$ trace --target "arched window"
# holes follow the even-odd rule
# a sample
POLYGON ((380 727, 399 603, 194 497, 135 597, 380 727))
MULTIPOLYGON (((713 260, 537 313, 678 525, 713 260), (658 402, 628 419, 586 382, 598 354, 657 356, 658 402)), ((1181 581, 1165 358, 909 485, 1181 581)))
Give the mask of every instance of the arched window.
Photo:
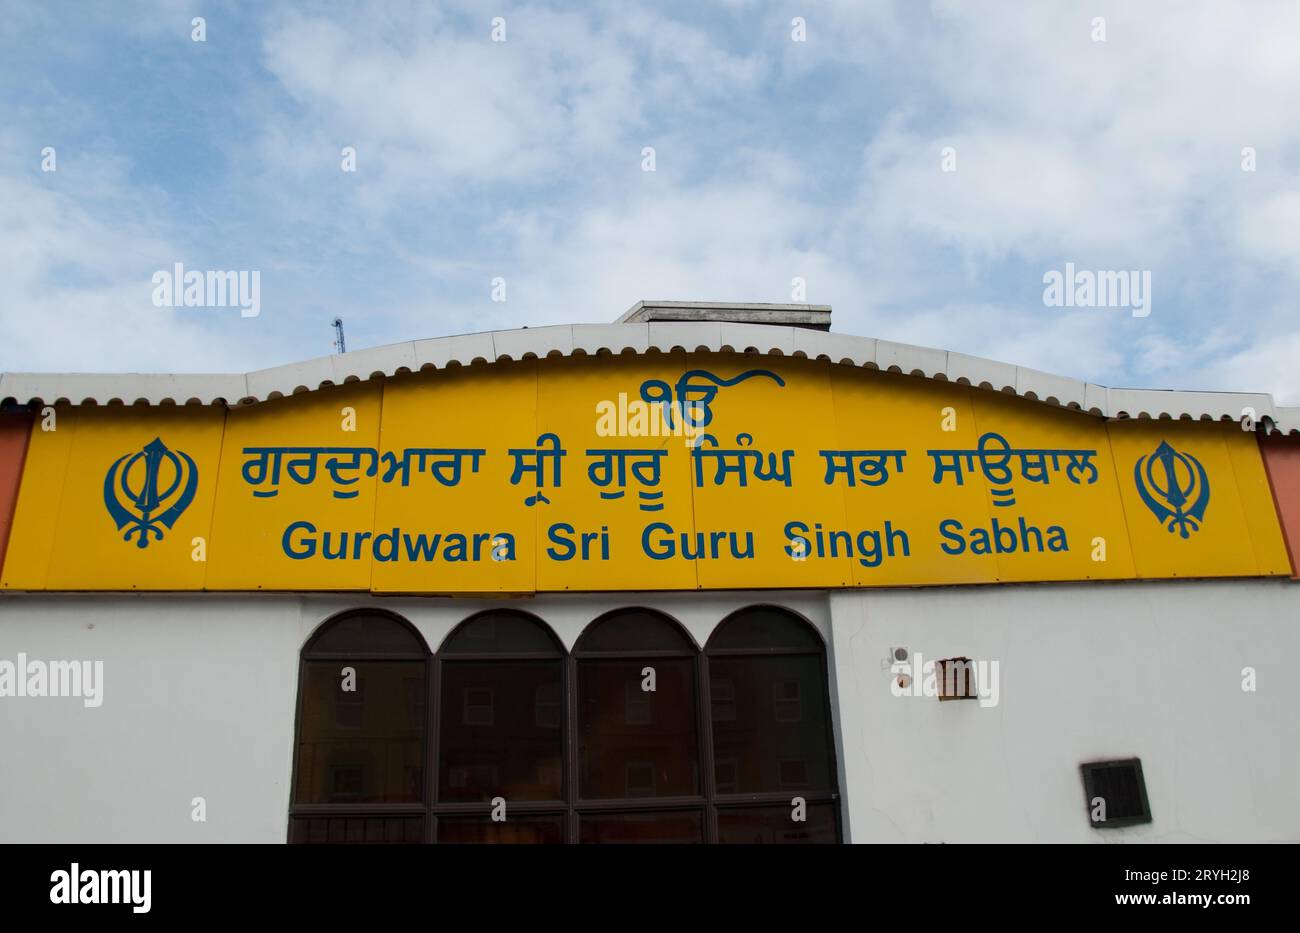
POLYGON ((522 611, 492 610, 469 617, 451 632, 433 660, 416 629, 391 613, 366 609, 340 615, 322 625, 302 650, 289 838, 295 842, 833 842, 839 839, 839 801, 823 641, 808 623, 782 608, 756 607, 734 613, 719 625, 702 653, 675 620, 644 608, 617 610, 592 621, 569 656, 544 622, 522 611))
POLYGON ((709 689, 713 786, 718 842, 767 843, 838 842, 838 792, 823 640, 813 628, 792 613, 774 607, 753 607, 736 612, 719 625, 705 647, 709 689), (795 798, 803 798, 803 820, 797 820, 795 798))
POLYGON ((574 652, 577 696, 577 795, 578 841, 583 842, 702 842, 705 838, 705 792, 700 772, 702 726, 698 704, 699 658, 693 642, 675 622, 660 613, 640 608, 613 612, 594 621, 577 642, 574 652))
POLYGON ((425 770, 430 657, 422 639, 409 623, 379 610, 361 610, 338 616, 322 625, 303 648, 301 659, 290 832, 292 842, 418 842, 426 838, 427 791, 425 770))
POLYGON ((565 757, 567 728, 564 649, 548 628, 535 617, 516 611, 488 611, 469 618, 450 634, 438 654, 437 800, 435 807, 438 842, 562 842, 566 840, 567 784, 565 757))

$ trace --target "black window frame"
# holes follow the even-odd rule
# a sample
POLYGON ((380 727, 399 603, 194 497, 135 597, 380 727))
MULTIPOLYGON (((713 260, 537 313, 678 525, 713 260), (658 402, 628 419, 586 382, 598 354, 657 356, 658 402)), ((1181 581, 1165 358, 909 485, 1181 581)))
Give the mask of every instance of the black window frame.
POLYGON ((431 789, 428 767, 430 747, 430 705, 427 701, 434 684, 432 658, 426 641, 415 626, 397 613, 374 607, 363 607, 346 610, 329 617, 317 626, 299 653, 298 687, 296 700, 287 841, 292 844, 296 820, 303 818, 424 818, 423 840, 428 841, 430 828, 428 811, 431 789), (302 711, 307 679, 308 663, 321 661, 356 662, 374 663, 385 662, 407 663, 418 660, 424 664, 425 723, 421 738, 422 801, 413 803, 301 803, 297 801, 300 755, 303 720, 302 711), (419 650, 404 653, 384 652, 343 652, 318 650, 315 646, 328 631, 346 620, 359 617, 379 618, 396 623, 412 635, 419 650))
POLYGON ((570 772, 575 778, 570 788, 571 808, 568 840, 577 844, 580 840, 580 817, 604 812, 637 813, 694 811, 700 813, 705 845, 716 841, 716 833, 711 831, 712 821, 707 805, 707 715, 701 678, 703 674, 703 655, 694 639, 681 623, 663 611, 643 606, 624 606, 602 613, 585 626, 568 656, 570 692, 568 696, 569 722, 574 739, 567 748, 570 772), (693 700, 695 708, 697 771, 699 794, 667 797, 581 798, 579 785, 579 731, 578 664, 583 660, 652 660, 657 659, 690 659, 693 679, 693 700), (582 648, 583 639, 599 626, 615 618, 630 614, 647 614, 657 617, 677 630, 686 644, 682 649, 595 651, 582 648))
POLYGON ((725 616, 713 629, 701 655, 706 664, 702 698, 709 718, 708 743, 709 756, 705 765, 711 804, 710 819, 716 842, 718 810, 784 805, 788 809, 794 796, 803 797, 807 807, 822 804, 830 804, 834 815, 835 843, 843 842, 842 808, 837 753, 826 646, 821 634, 810 621, 786 607, 772 604, 756 604, 738 609, 725 616), (718 794, 714 786, 715 774, 712 717, 711 677, 706 662, 712 658, 778 657, 817 655, 820 662, 822 710, 827 730, 828 773, 831 787, 829 791, 792 794, 787 792, 741 793, 718 794), (738 618, 756 611, 775 612, 807 630, 816 642, 803 647, 737 648, 719 648, 713 647, 726 626, 738 618))
MULTIPOLYGON (((460 661, 500 661, 556 660, 560 661, 561 800, 506 801, 508 816, 558 816, 562 819, 563 843, 580 844, 582 817, 606 814, 646 814, 690 811, 700 814, 703 844, 719 843, 719 812, 777 806, 790 808, 793 796, 803 797, 808 808, 828 804, 833 812, 836 843, 843 841, 842 808, 826 644, 817 628, 800 614, 780 605, 760 603, 731 611, 716 624, 702 649, 681 622, 662 610, 639 605, 622 606, 593 617, 568 651, 548 623, 535 614, 508 607, 485 609, 466 616, 444 638, 437 651, 431 651, 417 627, 394 611, 373 607, 352 608, 323 619, 300 650, 287 838, 294 843, 296 821, 303 818, 420 818, 422 843, 438 842, 438 817, 479 817, 491 814, 492 801, 443 801, 439 799, 442 694, 445 664, 460 661), (308 662, 423 661, 424 721, 420 755, 423 799, 417 803, 297 803, 300 750, 308 662), (693 679, 698 789, 697 794, 662 797, 581 798, 580 779, 579 664, 584 660, 648 660, 659 658, 689 659, 693 679), (710 666, 713 658, 777 657, 817 655, 821 680, 821 711, 826 720, 829 790, 809 792, 718 793, 716 785, 710 666), (547 635, 555 651, 448 653, 447 649, 466 626, 489 615, 508 615, 527 620, 547 635), (669 650, 590 650, 583 648, 584 637, 612 618, 628 614, 648 614, 671 626, 682 638, 682 647, 669 650), (356 617, 376 617, 399 624, 413 637, 417 651, 323 652, 314 648, 324 633, 337 624, 356 617), (734 620, 754 611, 774 612, 812 636, 806 645, 795 647, 716 647, 719 635, 734 620)), ((803 703, 815 703, 815 698, 801 697, 803 703)))
MULTIPOLYGON (((460 662, 499 662, 545 660, 559 661, 561 676, 561 703, 565 703, 570 691, 569 653, 551 627, 537 615, 513 608, 493 608, 473 613, 454 626, 444 639, 433 659, 433 672, 428 705, 431 709, 429 744, 426 769, 431 781, 426 790, 426 803, 429 807, 431 823, 426 841, 437 844, 437 820, 439 816, 465 817, 490 815, 493 808, 491 801, 440 801, 439 794, 441 731, 441 709, 444 664, 460 662), (488 616, 512 616, 535 624, 548 636, 555 648, 554 652, 512 652, 448 653, 448 648, 460 632, 474 622, 488 616)), ((564 841, 567 842, 571 830, 568 807, 573 779, 567 752, 570 741, 570 724, 567 717, 562 717, 560 742, 561 756, 561 798, 557 800, 531 801, 506 799, 507 822, 512 816, 563 816, 564 841)))

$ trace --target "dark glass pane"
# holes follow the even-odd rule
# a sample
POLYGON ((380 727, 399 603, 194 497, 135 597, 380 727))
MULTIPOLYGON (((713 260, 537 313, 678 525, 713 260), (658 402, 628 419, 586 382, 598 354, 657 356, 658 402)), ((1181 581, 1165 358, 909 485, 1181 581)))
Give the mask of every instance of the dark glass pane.
POLYGON ((647 660, 579 660, 578 665, 580 796, 587 799, 681 796, 699 794, 695 670, 695 661, 687 658, 662 658, 647 660), (655 692, 642 690, 645 667, 655 668, 655 692))
POLYGON ((440 764, 439 799, 443 801, 486 801, 499 795, 509 801, 562 799, 562 746, 564 714, 561 661, 533 661, 468 661, 444 662, 441 674, 439 753, 440 764))
POLYGON ((833 843, 837 842, 835 808, 833 804, 806 805, 805 821, 797 822, 792 819, 793 807, 784 805, 738 809, 722 808, 718 810, 719 843, 755 844, 759 843, 794 844, 833 843))
POLYGON ((420 816, 325 816, 297 817, 292 820, 292 842, 296 844, 307 843, 418 843, 423 841, 424 818, 420 816))
POLYGON ((783 648, 796 650, 821 649, 823 644, 816 632, 806 623, 783 611, 765 608, 742 610, 724 621, 708 641, 709 649, 733 649, 766 650, 783 648))
POLYGON ((563 816, 551 815, 510 817, 503 822, 495 822, 486 816, 456 817, 443 816, 438 818, 438 843, 443 844, 466 844, 473 843, 496 844, 558 844, 564 841, 563 816))
POLYGON ((317 633, 304 651, 305 657, 315 653, 372 655, 377 654, 416 657, 424 656, 427 652, 422 640, 408 627, 388 617, 358 615, 344 618, 329 624, 317 633))
POLYGON ((680 627, 666 618, 653 612, 638 610, 627 610, 607 617, 589 627, 578 640, 575 650, 594 652, 681 651, 694 652, 695 648, 680 627))
POLYGON ((423 798, 422 745, 425 720, 426 685, 424 661, 306 661, 304 667, 297 754, 297 781, 294 798, 297 803, 371 803, 420 802, 423 798), (344 690, 344 667, 355 669, 355 691, 344 690))
POLYGON ((580 816, 579 839, 584 844, 667 843, 703 843, 703 826, 701 813, 697 811, 672 811, 649 813, 605 813, 580 816))
POLYGON ((835 780, 831 759, 831 736, 826 707, 827 699, 820 655, 708 658, 715 759, 714 764, 715 783, 717 794, 772 792, 799 794, 834 790, 835 780))
POLYGON ((441 650, 442 654, 547 653, 561 655, 563 650, 548 629, 535 619, 517 613, 501 612, 480 615, 466 622, 455 630, 441 650))

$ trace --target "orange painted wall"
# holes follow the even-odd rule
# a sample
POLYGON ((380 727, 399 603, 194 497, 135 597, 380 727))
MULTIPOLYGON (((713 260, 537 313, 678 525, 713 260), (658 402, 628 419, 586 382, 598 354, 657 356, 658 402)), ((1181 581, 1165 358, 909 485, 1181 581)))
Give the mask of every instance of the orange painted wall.
POLYGON ((2 569, 15 509, 32 422, 31 416, 26 414, 0 414, 0 569, 2 569))
POLYGON ((1300 579, 1300 438, 1275 434, 1259 437, 1260 445, 1292 566, 1292 576, 1300 579))

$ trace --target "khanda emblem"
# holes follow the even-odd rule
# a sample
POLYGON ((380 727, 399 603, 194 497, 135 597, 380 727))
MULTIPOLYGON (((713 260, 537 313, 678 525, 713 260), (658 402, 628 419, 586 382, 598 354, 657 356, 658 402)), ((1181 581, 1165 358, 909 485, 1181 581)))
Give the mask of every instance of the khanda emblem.
POLYGON ((646 380, 640 387, 641 398, 647 403, 660 405, 666 423, 670 429, 677 429, 676 419, 679 415, 683 424, 698 428, 706 427, 712 422, 713 414, 710 406, 720 388, 732 386, 756 377, 765 377, 772 380, 779 386, 784 387, 785 383, 780 376, 770 371, 757 369, 744 372, 730 379, 725 379, 705 370, 692 370, 685 373, 678 379, 675 388, 662 380, 646 380))
POLYGON ((1210 487, 1207 475, 1201 463, 1192 455, 1177 451, 1163 440, 1153 453, 1139 459, 1135 465, 1134 473, 1137 489, 1145 505, 1167 529, 1170 533, 1178 532, 1183 539, 1189 538, 1190 532, 1199 530, 1210 498, 1210 487))
POLYGON ((129 541, 134 537, 137 548, 146 548, 152 539, 161 541, 164 527, 169 531, 194 498, 197 484, 197 469, 192 458, 183 452, 169 449, 158 437, 138 451, 120 457, 108 469, 104 483, 104 497, 105 505, 118 530, 126 529, 123 541, 129 541))

